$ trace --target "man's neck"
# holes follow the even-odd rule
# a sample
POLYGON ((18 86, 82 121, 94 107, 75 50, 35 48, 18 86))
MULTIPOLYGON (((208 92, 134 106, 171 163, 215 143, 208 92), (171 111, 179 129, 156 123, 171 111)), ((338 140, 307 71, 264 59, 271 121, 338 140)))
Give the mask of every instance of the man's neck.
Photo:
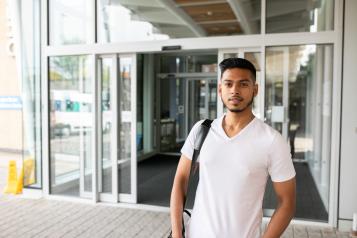
POLYGON ((245 127, 248 124, 253 120, 255 116, 253 114, 251 110, 247 108, 245 111, 237 113, 236 112, 232 112, 228 110, 224 118, 223 124, 225 129, 232 131, 238 131, 245 127))

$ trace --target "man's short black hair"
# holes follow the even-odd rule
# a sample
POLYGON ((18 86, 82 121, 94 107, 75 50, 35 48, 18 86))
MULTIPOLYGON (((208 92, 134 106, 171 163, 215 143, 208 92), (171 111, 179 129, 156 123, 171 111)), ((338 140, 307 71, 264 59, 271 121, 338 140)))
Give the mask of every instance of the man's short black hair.
POLYGON ((221 79, 223 74, 227 69, 238 68, 243 69, 247 69, 252 73, 254 82, 256 81, 256 70, 253 64, 249 61, 245 59, 241 58, 226 58, 228 59, 224 59, 219 65, 221 73, 221 79))

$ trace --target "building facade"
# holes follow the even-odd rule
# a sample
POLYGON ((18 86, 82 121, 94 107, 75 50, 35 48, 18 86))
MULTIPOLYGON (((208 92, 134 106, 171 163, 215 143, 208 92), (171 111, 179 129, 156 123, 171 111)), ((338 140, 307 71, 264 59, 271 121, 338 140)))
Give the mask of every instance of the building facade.
MULTIPOLYGON (((67 0, 31 1, 18 0, 11 3, 15 18, 20 29, 17 34, 24 89, 23 105, 27 158, 35 161, 36 181, 27 186, 26 192, 38 193, 47 197, 69 197, 97 202, 142 204, 146 181, 155 180, 157 185, 164 187, 171 175, 160 177, 140 170, 140 165, 156 156, 176 156, 190 129, 197 120, 221 116, 225 110, 217 94, 217 86, 220 74, 217 65, 222 59, 230 57, 243 57, 252 61, 257 69, 257 81, 260 91, 254 103, 254 114, 279 131, 289 143, 293 161, 298 173, 298 209, 294 222, 317 222, 332 226, 349 227, 353 212, 357 212, 357 181, 354 170, 357 166, 354 154, 356 146, 356 111, 350 103, 356 99, 354 91, 357 85, 354 79, 356 54, 356 33, 354 12, 357 8, 354 0, 283 0, 254 0, 250 1, 232 0, 208 1, 165 0, 71 1, 67 0)), ((268 184, 264 204, 265 216, 269 217, 274 207, 274 199, 268 184)))
POLYGON ((22 126, 18 126, 22 124, 22 117, 21 86, 21 81, 17 80, 18 76, 16 66, 16 61, 14 49, 14 24, 12 24, 9 12, 9 8, 7 6, 6 1, 1 1, 0 6, 1 15, 0 22, 0 45, 2 46, 0 50, 0 85, 1 83, 0 92, 0 125, 8 125, 0 127, 0 135, 9 135, 0 137, 0 153, 3 152, 20 153, 22 149, 22 126))

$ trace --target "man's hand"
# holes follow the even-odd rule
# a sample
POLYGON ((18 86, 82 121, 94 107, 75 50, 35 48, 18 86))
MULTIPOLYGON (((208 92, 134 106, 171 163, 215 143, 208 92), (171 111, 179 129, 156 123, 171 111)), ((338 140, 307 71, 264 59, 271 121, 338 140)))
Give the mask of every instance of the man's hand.
POLYGON ((273 186, 278 199, 278 206, 273 215, 263 236, 263 238, 276 238, 280 237, 289 224, 295 213, 296 199, 296 181, 295 177, 287 181, 281 182, 273 182, 273 186))

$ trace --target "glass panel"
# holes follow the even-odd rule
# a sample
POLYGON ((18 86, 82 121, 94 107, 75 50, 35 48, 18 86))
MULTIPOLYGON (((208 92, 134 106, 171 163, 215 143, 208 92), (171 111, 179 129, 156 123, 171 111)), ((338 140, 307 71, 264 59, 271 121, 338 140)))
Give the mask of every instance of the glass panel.
MULTIPOLYGON (((244 58, 248 60, 255 66, 256 70, 256 82, 258 85, 258 93, 261 86, 260 81, 261 83, 261 68, 260 64, 261 60, 261 53, 259 52, 245 52, 244 54, 244 58)), ((261 112, 260 101, 261 103, 260 96, 261 95, 259 92, 258 94, 254 99, 253 108, 253 112, 255 116, 261 119, 262 119, 261 112)))
POLYGON ((184 72, 189 73, 196 73, 200 72, 209 73, 213 73, 217 72, 217 55, 207 54, 203 54, 199 55, 187 55, 183 56, 173 55, 162 55, 160 58, 160 73, 180 73, 184 72))
MULTIPOLYGON (((266 52, 266 114, 269 115, 267 122, 274 126, 274 116, 277 120, 281 116, 273 114, 282 112, 272 109, 276 105, 282 105, 286 115, 284 121, 286 128, 292 156, 297 174, 297 207, 295 217, 299 218, 328 221, 330 166, 331 124, 332 94, 332 83, 333 47, 329 45, 303 45, 299 46, 277 47, 267 47, 266 52)), ((268 185, 264 202, 264 208, 273 209, 275 200, 272 196, 272 187, 268 185)))
POLYGON ((188 114, 187 112, 188 120, 188 128, 192 128, 195 123, 200 120, 205 119, 215 119, 217 115, 217 85, 216 80, 189 80, 188 83, 189 84, 188 91, 188 114))
POLYGON ((322 0, 318 1, 302 0, 298 1, 294 0, 270 0, 266 2, 266 33, 273 33, 296 32, 312 32, 333 30, 334 18, 334 0, 322 0))
POLYGON ((22 34, 21 45, 21 49, 23 58, 22 62, 22 92, 23 126, 23 151, 24 187, 41 188, 42 184, 41 177, 41 170, 42 166, 41 161, 41 104, 40 63, 40 0, 32 0, 30 1, 21 1, 21 30, 22 34))
POLYGON ((238 57, 238 53, 224 53, 223 55, 223 59, 232 58, 237 58, 238 57))
POLYGON ((209 90, 207 97, 208 97, 208 114, 207 118, 211 119, 215 119, 217 116, 217 84, 216 80, 210 80, 208 84, 209 90))
POLYGON ((102 172, 102 192, 107 193, 112 193, 112 165, 111 150, 112 146, 116 147, 117 146, 112 144, 112 115, 113 105, 111 91, 111 81, 113 78, 113 58, 102 58, 101 61, 102 65, 101 66, 101 103, 102 130, 102 156, 101 160, 102 172))
POLYGON ((131 194, 131 130, 131 122, 132 118, 131 113, 131 83, 132 57, 121 57, 120 60, 120 108, 121 112, 120 131, 120 156, 118 160, 118 178, 119 180, 118 185, 118 189, 119 193, 124 193, 131 194))
POLYGON ((162 40, 176 38, 215 36, 246 34, 256 34, 260 33, 261 1, 247 0, 249 1, 230 1, 233 3, 223 2, 197 1, 175 0, 171 5, 165 1, 134 1, 120 0, 116 1, 104 0, 98 0, 98 16, 99 42, 141 41, 162 40))
POLYGON ((92 187, 92 170, 91 166, 92 156, 92 140, 93 126, 92 115, 93 111, 92 92, 93 94, 92 83, 93 78, 89 75, 92 67, 89 60, 86 56, 61 56, 59 57, 50 57, 49 67, 50 111, 50 162, 51 184, 51 193, 56 194, 78 196, 82 196, 81 192, 91 191, 92 187))
POLYGON ((155 59, 154 54, 137 54, 137 146, 138 156, 152 152, 154 149, 154 143, 155 139, 154 137, 155 129, 154 124, 155 110, 154 103, 155 97, 154 93, 155 85, 155 59))
POLYGON ((92 1, 80 0, 73 1, 71 0, 49 0, 49 23, 50 41, 50 45, 84 44, 86 43, 90 43, 93 37, 94 27, 92 23, 94 18, 93 13, 92 1))
POLYGON ((283 59, 284 55, 284 49, 280 48, 270 48, 269 51, 266 51, 266 72, 270 73, 266 73, 265 84, 265 121, 282 134, 282 131, 284 115, 280 113, 284 113, 283 104, 283 83, 284 69, 282 65, 284 61, 283 59))
POLYGON ((206 86, 207 82, 204 80, 189 80, 188 83, 189 84, 188 91, 188 128, 192 128, 195 123, 200 120, 205 119, 208 117, 208 108, 206 104, 207 89, 206 86))
POLYGON ((184 99, 185 95, 184 93, 186 80, 182 78, 169 77, 161 79, 160 90, 161 91, 160 98, 160 107, 161 113, 160 117, 161 133, 161 139, 160 150, 164 152, 178 152, 180 148, 180 142, 184 140, 185 132, 185 122, 184 111, 185 103, 184 99))

